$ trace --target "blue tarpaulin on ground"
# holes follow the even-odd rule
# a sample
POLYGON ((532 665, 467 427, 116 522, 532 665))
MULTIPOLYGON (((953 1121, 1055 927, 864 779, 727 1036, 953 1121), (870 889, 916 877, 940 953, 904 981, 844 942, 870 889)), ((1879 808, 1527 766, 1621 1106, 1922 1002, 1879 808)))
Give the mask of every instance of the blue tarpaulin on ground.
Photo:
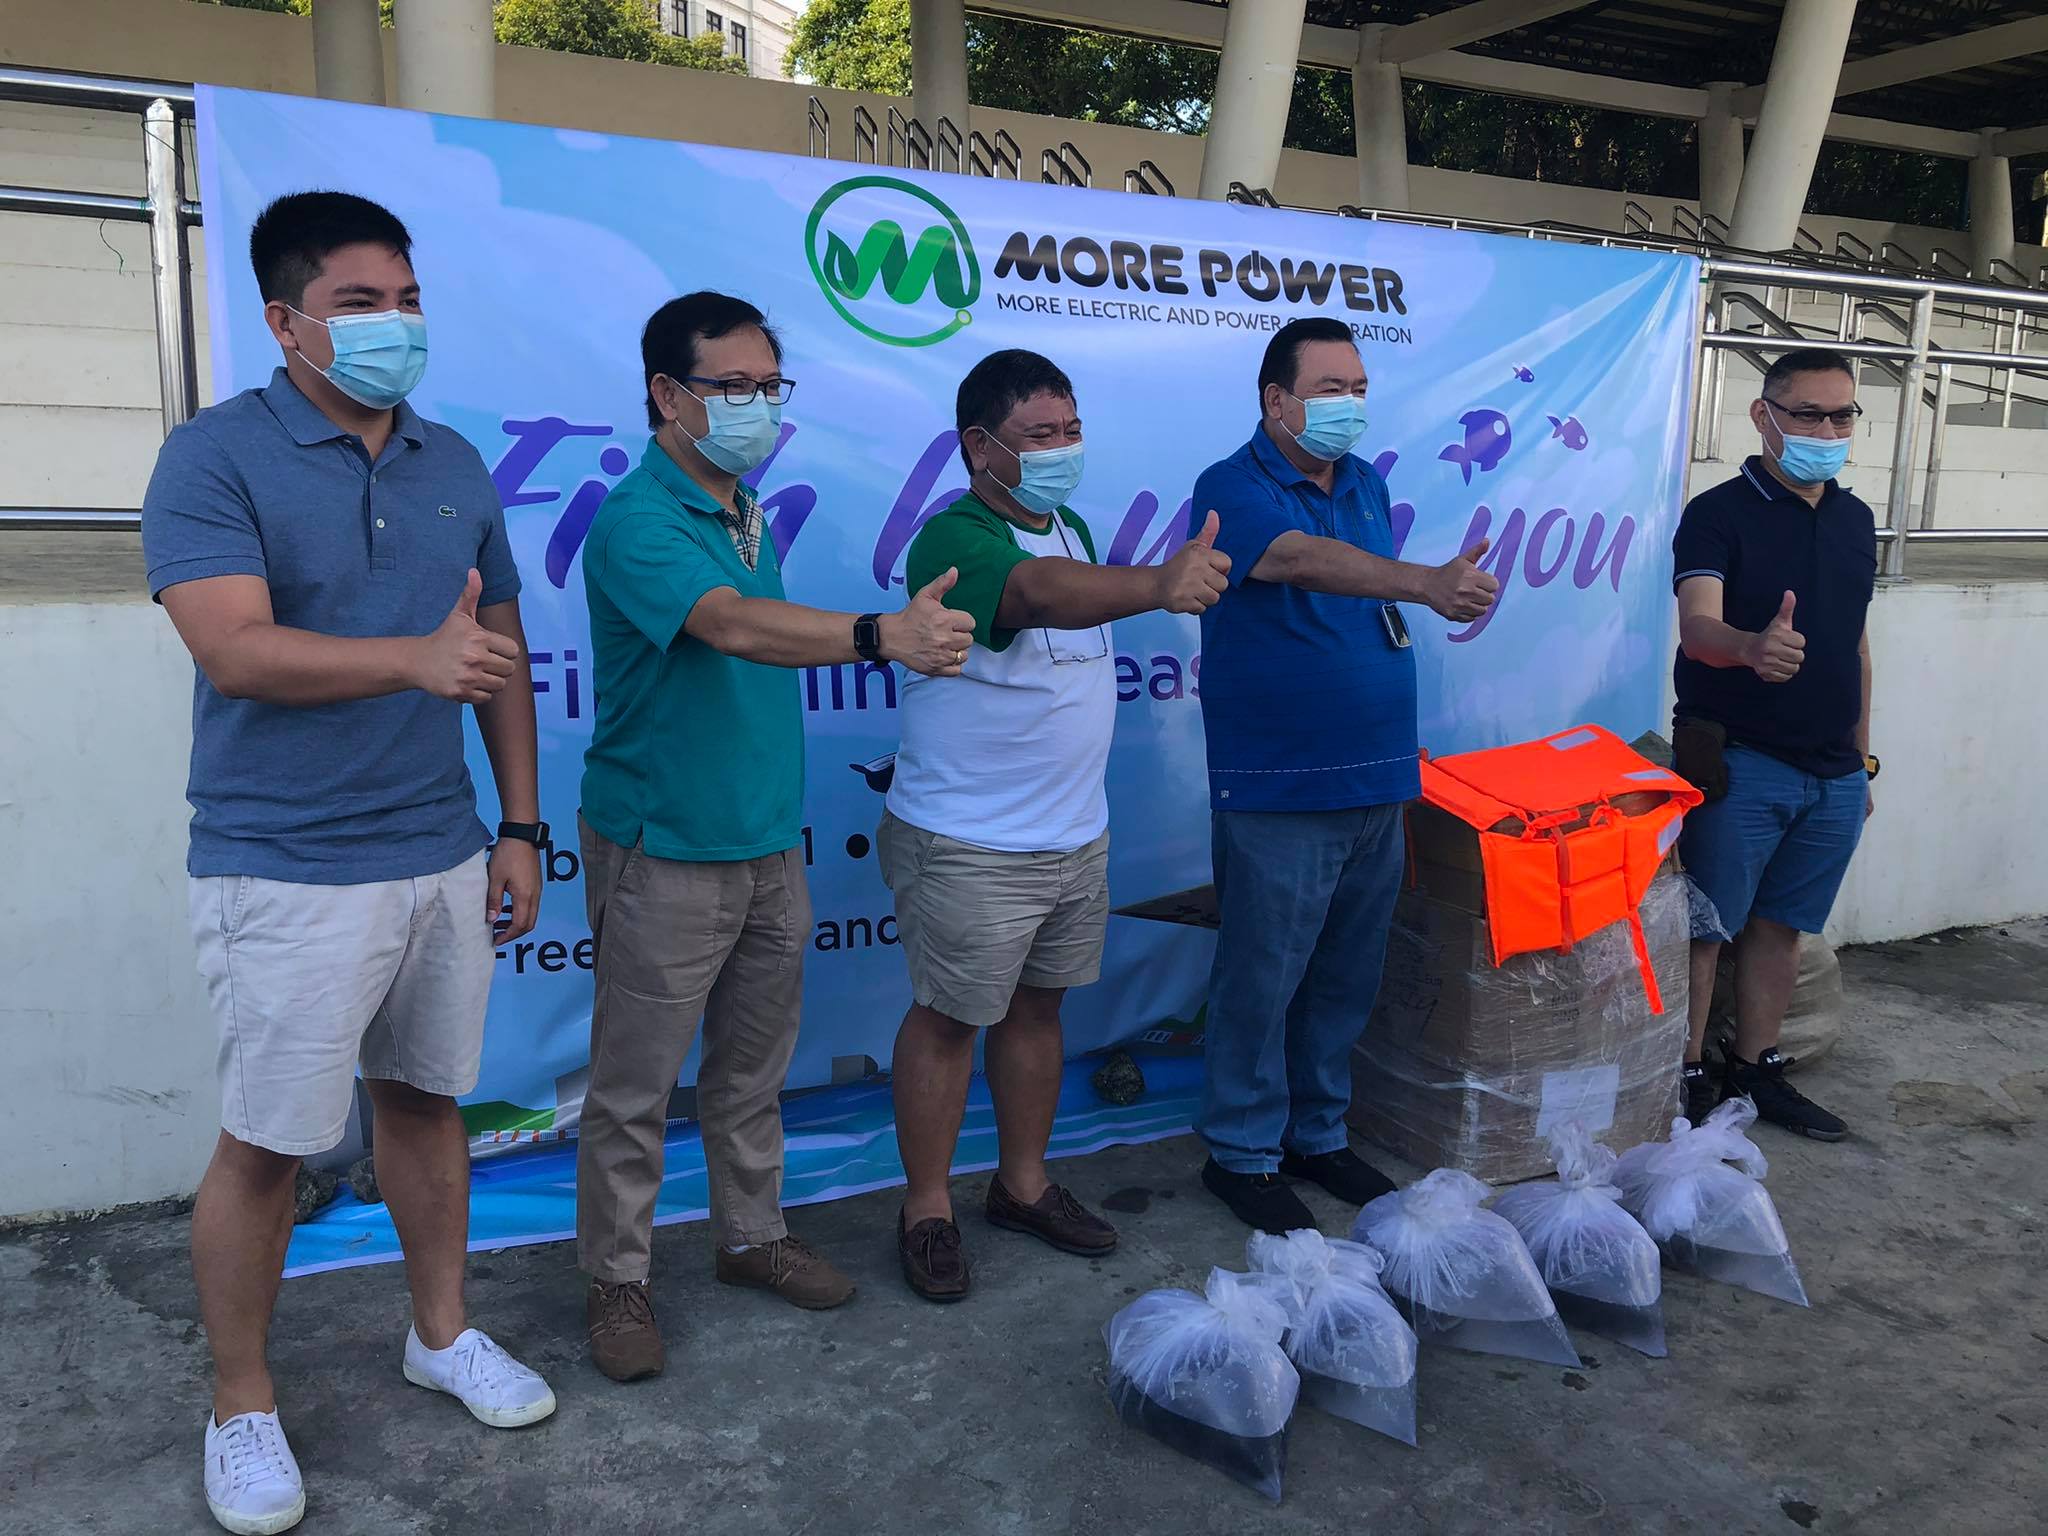
MULTIPOLYGON (((816 1091, 785 1102, 785 1206, 811 1204, 902 1184, 889 1083, 876 1080, 816 1091)), ((1069 1062, 1048 1155, 1056 1158, 1082 1155, 1114 1145, 1152 1141, 1188 1131, 1199 1101, 1202 1063, 1198 1056, 1147 1056, 1142 1063, 1148 1089, 1136 1103, 1121 1108, 1103 1102, 1088 1082, 1099 1060, 1069 1062)), ((574 1237, 576 1148, 569 1142, 473 1164, 470 1225, 472 1251, 564 1240, 574 1237)), ((345 1192, 312 1220, 295 1228, 287 1254, 286 1277, 400 1259, 396 1231, 384 1204, 367 1205, 345 1192)), ((695 1121, 672 1125, 666 1140, 666 1167, 654 1221, 657 1227, 705 1218, 708 1193, 702 1138, 695 1121)), ((995 1121, 985 1079, 977 1074, 972 1084, 954 1164, 956 1174, 991 1169, 998 1163, 995 1121)))

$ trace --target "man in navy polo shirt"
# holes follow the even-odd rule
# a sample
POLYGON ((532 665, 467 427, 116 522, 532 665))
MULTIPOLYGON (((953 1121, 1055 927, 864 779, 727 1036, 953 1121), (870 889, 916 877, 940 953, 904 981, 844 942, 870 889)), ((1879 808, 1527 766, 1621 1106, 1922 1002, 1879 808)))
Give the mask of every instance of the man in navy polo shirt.
POLYGON ((1373 467, 1350 454, 1365 429, 1366 373, 1351 331, 1333 318, 1290 322, 1271 339, 1258 376, 1261 419, 1248 443, 1197 479, 1193 507, 1221 515, 1215 548, 1230 558, 1230 595, 1203 614, 1203 701, 1212 801, 1213 868, 1222 919, 1206 1014, 1206 1094, 1196 1127, 1210 1148, 1203 1183, 1249 1225, 1274 1233, 1315 1225, 1311 1213, 1279 1175, 1311 1180, 1347 1202, 1362 1204, 1393 1186, 1348 1148, 1349 1054, 1373 1009, 1404 858, 1401 805, 1419 794, 1415 669, 1398 603, 1419 603, 1458 623, 1475 619, 1493 603, 1497 580, 1475 566, 1484 544, 1438 568, 1395 559, 1385 484, 1373 467))
MULTIPOLYGON (((1871 667, 1865 623, 1876 575, 1875 524, 1870 506, 1836 483, 1859 412, 1851 367, 1832 352, 1800 349, 1772 364, 1750 413, 1764 447, 1735 477, 1689 502, 1672 544, 1682 643, 1676 660, 1675 767, 1705 791, 1708 802, 1687 817, 1679 851, 1692 880, 1712 899, 1725 935, 1735 936, 1737 1033, 1719 1096, 1751 1096, 1761 1118, 1817 1140, 1840 1140, 1845 1124, 1787 1083, 1777 1041, 1797 975, 1800 933, 1822 931, 1872 805, 1869 786, 1878 762, 1868 755, 1871 667)), ((1696 939, 1692 948, 1689 1050, 1683 1076, 1687 1118, 1701 1119, 1715 1102, 1703 1044, 1722 938, 1696 939)))
POLYGON ((475 1088, 494 946, 533 927, 540 891, 535 714, 516 598, 520 588, 495 489, 475 449, 449 428, 422 420, 404 401, 426 366, 425 326, 406 228, 383 207, 346 193, 314 192, 279 198, 256 221, 249 244, 267 323, 285 358, 268 383, 201 412, 164 442, 143 505, 148 581, 197 662, 189 797, 194 809, 188 865, 194 938, 220 1032, 221 1133, 192 1214, 192 1266, 216 1376, 203 1465, 207 1504, 227 1531, 275 1533, 298 1523, 304 1487, 281 1425, 264 1346, 293 1217, 298 1160, 334 1148, 344 1135, 358 1060, 373 1104, 376 1170, 404 1249, 413 1313, 401 1360, 409 1382, 458 1397, 478 1420, 499 1428, 532 1423, 554 1412, 550 1388, 466 1320, 462 1298, 468 1207, 467 1137, 454 1098, 475 1088), (507 821, 490 853, 463 752, 463 705, 474 706, 507 821))

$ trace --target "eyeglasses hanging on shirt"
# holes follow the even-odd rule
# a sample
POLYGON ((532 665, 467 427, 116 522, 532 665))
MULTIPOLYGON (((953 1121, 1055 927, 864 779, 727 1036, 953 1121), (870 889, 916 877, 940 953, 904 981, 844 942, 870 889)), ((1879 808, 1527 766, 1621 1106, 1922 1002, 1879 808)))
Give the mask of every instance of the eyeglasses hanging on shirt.
MULTIPOLYGON (((1107 626, 1097 625, 1087 629, 1071 630, 1058 630, 1043 628, 1039 630, 1051 660, 1055 665, 1088 662, 1106 658, 1109 652, 1107 626)), ((1085 556, 1078 556, 1068 538, 1063 519, 1055 512, 1052 518, 1052 524, 1067 558, 1085 560, 1085 556)))

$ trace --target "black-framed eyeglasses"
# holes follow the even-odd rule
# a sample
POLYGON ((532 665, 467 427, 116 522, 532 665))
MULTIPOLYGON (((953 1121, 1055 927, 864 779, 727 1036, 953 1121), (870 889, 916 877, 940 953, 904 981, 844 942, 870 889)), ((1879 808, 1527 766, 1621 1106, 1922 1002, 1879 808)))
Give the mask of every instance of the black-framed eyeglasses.
MULTIPOLYGON (((1054 630, 1041 627, 1040 632, 1053 665, 1091 662, 1107 658, 1108 652, 1108 635, 1106 627, 1098 624, 1090 630, 1059 631, 1063 639, 1057 648, 1053 641, 1054 630)), ((1064 552, 1069 559, 1078 559, 1057 510, 1051 520, 1064 552)))
POLYGON ((1816 429, 1824 422, 1839 428, 1850 428, 1864 412, 1860 404, 1854 403, 1837 411, 1823 411, 1816 409, 1791 409, 1777 401, 1764 397, 1767 403, 1786 418, 1808 429, 1816 429))
POLYGON ((759 382, 748 379, 722 379, 703 376, 685 376, 682 382, 713 386, 720 390, 727 403, 737 405, 749 404, 759 395, 764 395, 772 404, 783 404, 789 399, 795 387, 795 381, 787 378, 777 378, 759 382))

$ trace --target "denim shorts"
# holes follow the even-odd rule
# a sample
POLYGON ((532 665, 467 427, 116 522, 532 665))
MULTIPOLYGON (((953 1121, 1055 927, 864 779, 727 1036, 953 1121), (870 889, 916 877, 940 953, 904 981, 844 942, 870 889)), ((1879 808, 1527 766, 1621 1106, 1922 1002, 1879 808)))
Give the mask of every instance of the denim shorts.
POLYGON ((1714 903, 1727 934, 1735 936, 1753 915, 1804 932, 1822 932, 1862 832, 1869 784, 1861 771, 1834 778, 1819 778, 1758 750, 1731 745, 1726 752, 1730 788, 1723 798, 1686 815, 1679 848, 1687 873, 1714 903))

